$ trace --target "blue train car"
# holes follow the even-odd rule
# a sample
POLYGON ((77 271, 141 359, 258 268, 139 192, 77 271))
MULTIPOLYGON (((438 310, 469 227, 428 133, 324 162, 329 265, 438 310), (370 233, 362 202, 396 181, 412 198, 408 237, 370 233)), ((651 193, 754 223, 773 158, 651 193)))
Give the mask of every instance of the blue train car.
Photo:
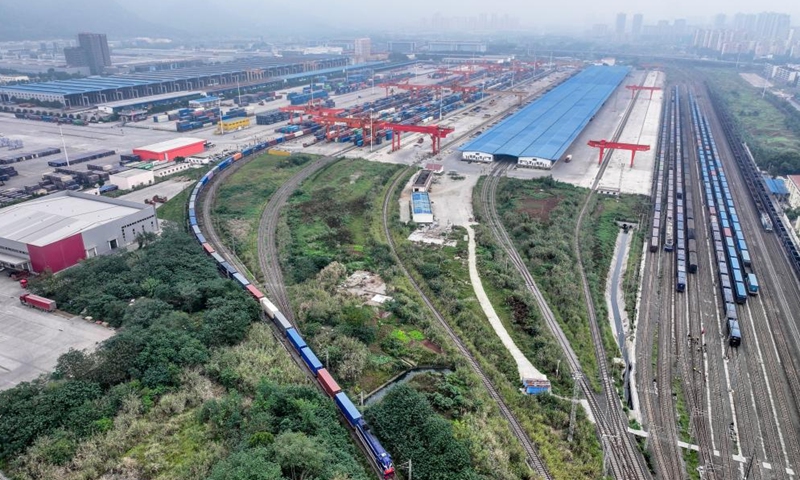
POLYGON ((250 284, 250 283, 241 273, 237 272, 232 275, 234 280, 242 286, 243 288, 250 284))
POLYGON ((307 347, 305 340, 300 335, 294 328, 288 328, 286 332, 287 337, 298 352, 299 353, 302 348, 307 347))
POLYGON ((303 360, 316 377, 318 371, 324 367, 323 365, 311 349, 307 347, 303 347, 305 348, 300 349, 300 355, 303 360))
POLYGON ((743 304, 747 301, 747 290, 743 282, 735 281, 735 287, 733 292, 734 294, 736 303, 743 304))
POLYGON ((362 418, 361 414, 344 392, 340 392, 334 397, 336 403, 340 410, 344 415, 350 425, 354 427, 358 426, 362 418))
POLYGON ((207 243, 205 238, 202 234, 198 234, 197 237, 198 242, 202 244, 205 243, 207 243))
POLYGON ((676 286, 676 290, 679 292, 684 292, 686 287, 686 274, 682 272, 677 273, 676 286))
POLYGON ((738 347, 741 343, 741 334, 739 326, 738 321, 734 319, 729 319, 727 322, 728 329, 728 333, 729 345, 732 347, 738 347))
POLYGON ((213 259, 217 262, 218 265, 220 265, 225 262, 224 258, 218 253, 217 252, 213 252, 211 255, 213 259))
POLYGON ((223 262, 219 265, 224 269, 224 271, 229 277, 233 277, 234 274, 238 273, 237 270, 233 267, 227 262, 223 262))
POLYGON ((748 294, 753 295, 757 295, 759 292, 759 286, 756 275, 753 273, 747 273, 747 288, 748 294))

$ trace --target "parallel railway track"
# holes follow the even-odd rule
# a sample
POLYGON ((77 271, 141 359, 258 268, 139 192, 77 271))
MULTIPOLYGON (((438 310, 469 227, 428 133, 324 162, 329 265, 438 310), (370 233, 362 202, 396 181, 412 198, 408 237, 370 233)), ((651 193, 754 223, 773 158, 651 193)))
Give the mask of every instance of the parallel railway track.
POLYGON ((398 186, 401 179, 405 178, 405 174, 409 171, 409 167, 398 174, 385 195, 382 208, 383 230, 390 248, 392 255, 403 273, 407 278, 416 292, 439 323, 458 350, 465 358, 472 369, 479 377, 492 398, 497 404, 500 412, 509 424, 512 432, 519 441, 527 455, 527 464, 541 477, 547 479, 553 478, 547 470, 533 443, 525 432, 518 420, 487 376, 475 358, 456 333, 449 325, 443 316, 407 269, 397 253, 396 245, 389 226, 389 208, 392 197, 398 186))

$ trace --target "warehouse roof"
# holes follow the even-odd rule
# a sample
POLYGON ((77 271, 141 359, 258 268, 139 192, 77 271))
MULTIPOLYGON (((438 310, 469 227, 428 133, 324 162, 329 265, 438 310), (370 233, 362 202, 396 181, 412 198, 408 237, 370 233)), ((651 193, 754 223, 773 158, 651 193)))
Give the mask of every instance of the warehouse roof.
POLYGON ((413 192, 412 195, 412 206, 413 214, 417 215, 424 214, 431 214, 432 211, 428 193, 418 192, 413 192))
POLYGON ((789 193, 787 189, 783 180, 776 178, 771 178, 765 175, 763 177, 768 188, 772 194, 777 195, 788 195, 789 193))
POLYGON ((180 137, 178 138, 169 140, 153 144, 135 148, 134 150, 141 150, 159 153, 165 153, 175 149, 198 143, 205 143, 204 139, 189 137, 180 137))
POLYGON ((150 173, 152 174, 151 170, 147 170, 142 168, 131 168, 131 169, 118 172, 110 175, 110 176, 117 177, 125 178, 132 177, 136 177, 140 175, 150 173))
POLYGON ((153 208, 148 206, 125 201, 73 192, 65 191, 0 209, 0 237, 9 240, 37 246, 44 246, 101 225, 135 213, 145 208, 153 208))
POLYGON ((500 122, 497 126, 459 148, 459 150, 518 157, 531 157, 557 160, 566 150, 602 106, 606 100, 628 73, 629 67, 592 66, 569 79, 548 93, 510 117, 500 122))

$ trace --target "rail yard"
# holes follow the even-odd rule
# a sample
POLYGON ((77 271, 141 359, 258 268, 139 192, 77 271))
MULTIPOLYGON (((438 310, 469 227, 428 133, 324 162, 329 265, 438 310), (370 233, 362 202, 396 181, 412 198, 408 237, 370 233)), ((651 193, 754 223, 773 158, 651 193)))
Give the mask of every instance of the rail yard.
MULTIPOLYGON (((294 361, 332 402, 377 477, 387 479, 404 474, 354 403, 356 393, 340 387, 303 335, 298 303, 292 297, 281 262, 284 215, 290 198, 308 181, 346 157, 404 165, 369 206, 379 217, 387 254, 418 303, 489 395, 524 455, 530 478, 560 478, 548 463, 551 454, 521 417, 511 395, 553 395, 572 404, 568 419, 570 443, 578 408, 584 408, 603 453, 604 473, 619 479, 792 479, 800 466, 800 332, 794 312, 800 311, 800 254, 776 204, 721 99, 688 68, 645 69, 564 62, 519 61, 497 64, 475 59, 460 66, 419 62, 384 68, 309 75, 308 83, 293 84, 248 112, 240 106, 171 113, 161 122, 134 121, 112 126, 49 123, 0 113, 3 135, 35 149, 32 155, 10 163, 15 169, 0 194, 8 202, 52 192, 49 175, 69 175, 65 189, 77 189, 78 170, 110 172, 159 169, 172 159, 125 161, 142 144, 170 141, 189 129, 200 152, 192 153, 199 171, 184 206, 185 227, 219 267, 220 275, 232 279, 259 304, 264 318, 294 361), (537 379, 536 388, 522 381, 512 393, 488 371, 479 353, 404 258, 396 239, 409 236, 394 217, 408 207, 411 190, 428 200, 432 219, 417 227, 425 236, 443 239, 455 228, 484 223, 545 324, 547 337, 553 339, 565 364, 537 379), (547 177, 585 189, 568 247, 577 259, 576 301, 585 310, 586 344, 571 342, 564 323, 500 212, 498 188, 507 176, 522 179, 547 177), (593 255, 580 241, 597 210, 598 198, 636 196, 649 212, 641 217, 614 219, 639 232, 632 246, 642 251, 641 264, 628 266, 639 273, 635 310, 626 312, 631 320, 619 369, 607 350, 609 327, 592 292, 592 273, 584 263, 593 255), (251 271, 228 241, 213 213, 220 187, 248 163, 266 154, 307 161, 263 203, 256 233, 258 271, 251 271), (56 162, 43 149, 93 152, 103 147, 112 154, 90 160, 90 168, 56 162), (589 349, 597 364, 596 376, 587 372, 576 351, 589 349), (469 222, 449 213, 458 208, 469 211, 469 222), (413 174, 424 168, 428 175, 415 184, 413 174), (555 376, 571 378, 554 390, 555 376)), ((534 357, 527 364, 541 369, 534 357)))

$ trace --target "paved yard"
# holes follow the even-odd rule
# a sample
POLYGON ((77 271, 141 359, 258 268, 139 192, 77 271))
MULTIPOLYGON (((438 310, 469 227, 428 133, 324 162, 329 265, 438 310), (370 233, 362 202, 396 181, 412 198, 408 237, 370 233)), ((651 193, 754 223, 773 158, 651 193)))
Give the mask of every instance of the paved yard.
POLYGON ((59 356, 72 348, 78 349, 95 348, 96 344, 114 335, 112 330, 86 322, 78 317, 72 317, 43 312, 21 305, 18 298, 24 291, 17 282, 12 281, 3 270, 0 274, 0 390, 8 389, 21 382, 29 381, 53 369, 59 356))

